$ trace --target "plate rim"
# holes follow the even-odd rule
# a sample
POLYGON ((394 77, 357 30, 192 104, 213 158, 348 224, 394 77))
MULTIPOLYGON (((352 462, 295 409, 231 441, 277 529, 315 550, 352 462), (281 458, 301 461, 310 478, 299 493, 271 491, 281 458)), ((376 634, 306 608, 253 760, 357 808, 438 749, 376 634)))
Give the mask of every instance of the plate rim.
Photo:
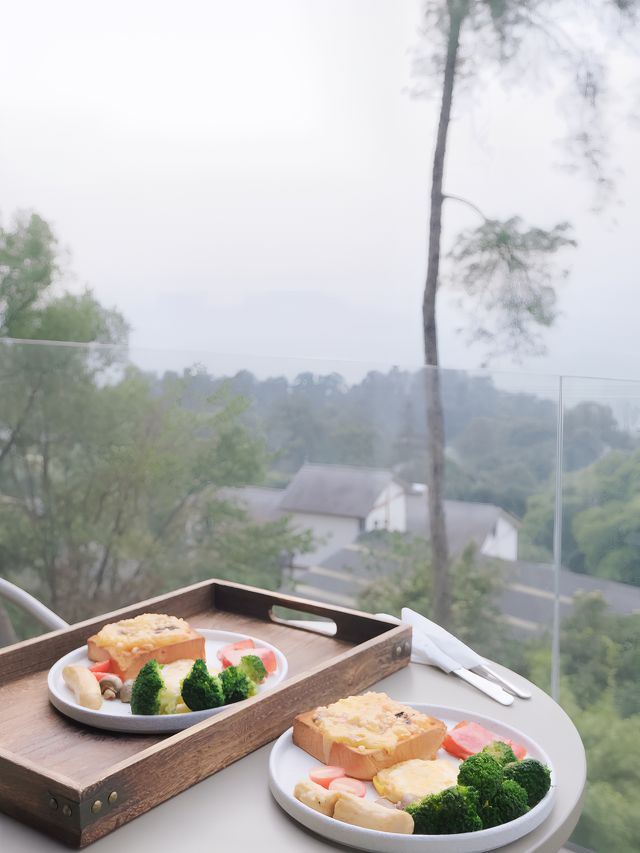
POLYGON ((463 847, 470 850, 486 851, 495 849, 527 835, 535 830, 549 815, 555 804, 557 785, 557 772, 546 751, 534 738, 507 722, 479 713, 447 705, 402 700, 398 702, 433 716, 452 717, 459 720, 468 719, 489 727, 493 726, 505 729, 505 735, 523 738, 532 744, 542 757, 542 761, 549 767, 551 775, 551 786, 545 797, 525 814, 505 824, 465 833, 434 835, 393 833, 342 823, 307 806, 293 797, 278 781, 275 767, 281 751, 291 746, 297 749, 292 740, 293 727, 288 728, 274 743, 269 758, 268 770, 270 791, 279 806, 298 823, 315 832, 344 844, 366 850, 366 841, 389 841, 387 845, 371 847, 376 851, 401 845, 408 850, 416 850, 418 843, 435 847, 450 844, 452 852, 458 849, 452 845, 471 845, 476 839, 480 847, 463 847), (322 827, 337 829, 336 825, 355 839, 360 839, 362 844, 353 844, 345 838, 337 839, 333 833, 326 835, 322 831, 322 827), (306 813, 316 826, 310 827, 288 808, 290 804, 306 813), (532 814, 535 815, 533 825, 523 833, 517 832, 526 823, 530 823, 532 814), (510 838, 502 838, 505 834, 505 827, 509 827, 510 838))
MULTIPOLYGON (((86 708, 80 705, 72 698, 67 698, 61 694, 55 682, 66 661, 82 652, 86 658, 86 644, 68 652, 52 664, 47 675, 47 689, 49 701, 58 711, 70 719, 102 730, 132 734, 157 734, 177 732, 209 719, 224 710, 228 710, 235 703, 201 711, 162 715, 109 714, 102 711, 86 708)), ((214 641, 219 638, 227 639, 231 642, 242 639, 251 639, 274 651, 278 662, 278 679, 273 685, 273 689, 286 679, 288 672, 288 659, 281 649, 269 642, 247 633, 214 628, 197 628, 193 628, 203 635, 206 640, 214 641)))

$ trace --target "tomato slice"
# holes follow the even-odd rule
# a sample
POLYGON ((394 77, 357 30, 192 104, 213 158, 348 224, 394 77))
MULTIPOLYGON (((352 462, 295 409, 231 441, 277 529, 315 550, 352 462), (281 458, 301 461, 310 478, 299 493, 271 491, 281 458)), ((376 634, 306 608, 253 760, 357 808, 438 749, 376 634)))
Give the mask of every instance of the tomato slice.
POLYGON ((350 793, 358 797, 365 797, 366 791, 366 785, 360 780, 345 776, 331 780, 328 786, 328 790, 350 793))
POLYGON ((245 655, 256 655, 261 659, 268 673, 274 673, 277 669, 277 660, 274 652, 270 649, 255 647, 256 648, 232 649, 227 650, 222 660, 224 668, 231 665, 237 666, 245 655))
POLYGON ((108 660, 96 663, 89 667, 90 671, 94 673, 107 673, 112 671, 112 660, 108 658, 108 660))
POLYGON ((229 662, 225 663, 227 652, 239 649, 255 648, 255 642, 249 638, 245 640, 241 640, 224 646, 218 650, 217 655, 218 659, 226 666, 232 665, 229 662))
POLYGON ((500 740, 510 745, 519 761, 526 755, 525 747, 506 738, 499 736, 476 723, 464 720, 449 730, 443 741, 442 747, 452 755, 463 760, 474 754, 479 752, 486 746, 496 740, 500 740))
POLYGON ((346 778, 345 773, 345 769, 337 766, 324 766, 316 768, 309 773, 309 776, 311 780, 325 788, 328 788, 330 783, 335 779, 342 778, 342 777, 346 778))
POLYGON ((96 678, 99 683, 106 676, 112 674, 108 672, 93 672, 94 677, 96 678))

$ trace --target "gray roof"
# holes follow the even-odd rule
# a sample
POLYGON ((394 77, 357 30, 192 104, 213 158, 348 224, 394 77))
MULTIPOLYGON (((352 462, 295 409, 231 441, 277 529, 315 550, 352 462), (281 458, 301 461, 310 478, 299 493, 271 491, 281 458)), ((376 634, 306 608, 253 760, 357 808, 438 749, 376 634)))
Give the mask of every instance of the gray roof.
MULTIPOLYGON (((560 596, 562 601, 581 593, 601 592, 615 612, 625 614, 640 612, 640 587, 595 576, 575 572, 562 568, 560 572, 560 596)), ((553 595, 555 579, 554 567, 548 564, 518 561, 509 565, 509 583, 520 584, 523 589, 535 588, 539 594, 553 595)))
MULTIPOLYGON (((445 500, 444 505, 447 533, 450 553, 455 556, 461 554, 469 544, 474 543, 480 548, 489 534, 493 533, 499 518, 507 518, 515 527, 519 526, 519 521, 501 508, 492 504, 451 500, 445 500)), ((406 498, 407 524, 407 531, 430 540, 430 526, 426 492, 422 494, 408 494, 406 498)))
POLYGON ((261 524, 272 521, 282 515, 278 507, 284 490, 274 488, 248 486, 235 488, 228 487, 219 490, 220 496, 243 507, 254 521, 261 524))
POLYGON ((280 504, 281 509, 286 512, 298 512, 358 518, 366 518, 374 506, 377 499, 394 478, 391 472, 386 470, 338 465, 304 464, 294 476, 285 491, 280 504))
MULTIPOLYGON (((374 583, 380 577, 398 570, 397 561, 390 562, 385 568, 384 552, 385 546, 384 537, 374 541, 365 536, 356 545, 345 548, 323 561, 322 565, 295 572, 296 590, 310 598, 357 606, 358 598, 368 583, 374 583)), ((547 564, 500 561, 504 572, 504 585, 499 606, 500 611, 516 630, 527 635, 550 630, 553 619, 554 568, 547 564)), ((562 620, 572 612, 574 596, 582 592, 600 592, 615 614, 629 614, 640 611, 640 587, 560 569, 560 615, 562 620)))

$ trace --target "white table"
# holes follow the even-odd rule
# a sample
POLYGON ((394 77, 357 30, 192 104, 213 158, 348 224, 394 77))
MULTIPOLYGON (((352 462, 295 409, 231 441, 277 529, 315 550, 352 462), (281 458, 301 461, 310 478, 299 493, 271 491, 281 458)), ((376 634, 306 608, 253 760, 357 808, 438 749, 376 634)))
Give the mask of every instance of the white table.
MULTIPOLYGON (((287 816, 274 802, 268 790, 268 745, 163 804, 90 846, 92 853, 144 853, 173 850, 179 853, 198 851, 209 853, 293 853, 350 849, 326 841, 310 833, 287 816)), ((504 670, 506 676, 527 685, 534 695, 530 700, 516 699, 511 707, 503 707, 460 680, 429 667, 411 664, 406 668, 379 682, 374 689, 386 692, 395 699, 444 705, 494 717, 525 731, 545 749, 557 772, 557 795, 553 813, 538 829, 524 838, 500 849, 505 853, 556 853, 569 837, 580 815, 586 778, 586 762, 583 746, 577 731, 565 712, 543 692, 511 672, 504 670)), ((7 853, 59 852, 69 848, 0 813, 0 852, 7 853)))

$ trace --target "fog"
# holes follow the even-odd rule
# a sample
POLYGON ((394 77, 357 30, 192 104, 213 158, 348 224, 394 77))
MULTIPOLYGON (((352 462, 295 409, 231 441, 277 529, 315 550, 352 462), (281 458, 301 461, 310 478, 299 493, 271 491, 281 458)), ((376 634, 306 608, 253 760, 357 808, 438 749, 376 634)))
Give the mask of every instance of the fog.
MULTIPOLYGON (((244 0, 240 2, 112 2, 108 7, 66 0, 54 3, 26 1, 4 8, 0 25, 0 110, 0 213, 6 226, 15 210, 34 209, 51 222, 66 251, 66 286, 77 290, 88 284, 106 305, 119 307, 132 325, 131 346, 138 349, 247 354, 253 361, 276 364, 276 357, 415 366, 421 362, 421 297, 426 265, 428 194, 437 100, 437 81, 431 98, 411 98, 410 49, 418 44, 421 2, 390 0, 244 0)), ((562 259, 572 268, 569 280, 559 283, 560 318, 546 337, 548 354, 514 364, 504 357, 491 363, 496 369, 636 378, 638 291, 637 224, 640 219, 639 131, 630 115, 640 75, 630 53, 611 44, 606 55, 611 67, 607 119, 618 195, 604 211, 593 213, 594 188, 584 176, 557 168, 565 156, 559 141, 566 131, 561 87, 552 75, 522 88, 490 69, 475 88, 463 85, 456 97, 446 180, 447 191, 470 198, 490 216, 522 215, 526 221, 544 226, 570 219, 580 246, 562 259)), ((445 289, 440 299, 441 359, 446 366, 474 369, 485 359, 455 331, 464 322, 454 296, 445 289)), ((471 211, 447 202, 445 237, 477 223, 471 211)))

